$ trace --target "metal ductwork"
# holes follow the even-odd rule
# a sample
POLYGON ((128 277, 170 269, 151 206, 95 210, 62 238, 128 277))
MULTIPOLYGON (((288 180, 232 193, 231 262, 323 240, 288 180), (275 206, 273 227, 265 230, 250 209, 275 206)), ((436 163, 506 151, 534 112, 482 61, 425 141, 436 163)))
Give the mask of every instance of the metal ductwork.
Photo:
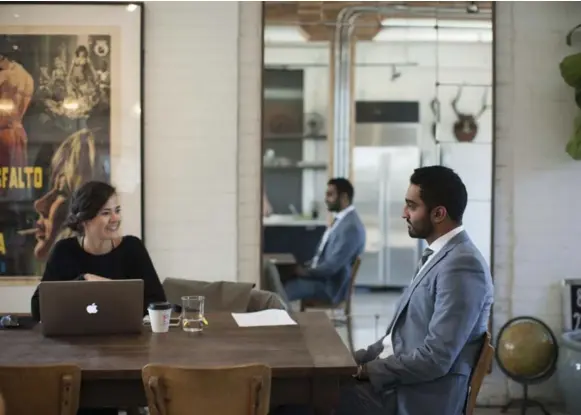
POLYGON ((399 6, 370 7, 366 6, 355 6, 342 9, 338 14, 335 31, 334 44, 334 60, 335 70, 333 112, 333 177, 349 177, 351 160, 350 147, 351 115, 351 104, 352 100, 351 93, 351 55, 350 50, 353 31, 355 27, 355 22, 362 14, 384 14, 400 10, 399 6))
MULTIPOLYGON (((375 14, 384 16, 402 11, 402 5, 392 6, 355 6, 342 9, 337 16, 335 35, 333 42, 335 75, 333 88, 334 92, 333 111, 333 177, 349 177, 351 162, 350 146, 351 116, 351 104, 352 100, 351 93, 351 55, 350 51, 353 32, 356 20, 361 16, 367 14, 375 14)), ((410 13, 425 14, 430 12, 437 16, 442 14, 443 10, 427 7, 408 8, 410 13)), ((457 14, 459 10, 453 10, 457 14)))

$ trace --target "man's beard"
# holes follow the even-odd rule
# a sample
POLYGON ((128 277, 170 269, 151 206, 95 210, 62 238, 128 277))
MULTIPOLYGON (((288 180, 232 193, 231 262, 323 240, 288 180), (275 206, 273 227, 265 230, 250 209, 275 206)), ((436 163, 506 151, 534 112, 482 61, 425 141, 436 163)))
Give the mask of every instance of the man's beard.
POLYGON ((336 203, 327 203, 327 207, 329 212, 339 212, 340 210, 340 206, 338 202, 336 203))
POLYGON ((417 239, 425 239, 430 236, 433 232, 434 227, 431 221, 424 221, 414 227, 409 221, 407 221, 408 227, 408 233, 410 237, 417 239))

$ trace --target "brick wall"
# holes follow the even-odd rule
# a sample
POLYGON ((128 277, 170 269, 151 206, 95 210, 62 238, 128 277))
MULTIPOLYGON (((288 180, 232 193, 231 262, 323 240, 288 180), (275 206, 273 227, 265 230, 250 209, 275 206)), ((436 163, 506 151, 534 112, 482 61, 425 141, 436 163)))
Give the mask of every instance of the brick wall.
MULTIPOLYGON (((565 39, 566 32, 580 21, 581 2, 497 2, 496 31, 496 165, 494 239, 496 303, 494 309, 494 324, 497 331, 508 318, 524 315, 533 315, 545 321, 559 335, 561 331, 561 301, 558 282, 564 278, 579 275, 579 264, 576 260, 581 223, 576 219, 581 208, 581 199, 577 191, 578 178, 581 174, 581 162, 573 161, 565 152, 565 145, 572 132, 572 122, 576 113, 572 91, 563 81, 560 75, 558 65, 564 56, 579 51, 580 44, 574 48, 566 47, 565 39)), ((511 397, 520 396, 522 389, 513 383, 492 385, 493 381, 499 381, 504 378, 496 371, 495 375, 487 378, 485 387, 481 394, 481 403, 496 403, 503 400, 507 394, 511 397)), ((558 399, 557 385, 554 378, 545 384, 530 388, 531 395, 552 400, 558 399)))
POLYGON ((262 97, 262 72, 263 64, 262 49, 263 27, 261 2, 240 2, 240 10, 239 69, 238 110, 238 234, 238 281, 257 282, 261 271, 260 267, 261 249, 260 241, 262 196, 260 190, 260 181, 262 164, 261 119, 262 97))
POLYGON ((260 2, 152 2, 146 4, 145 115, 145 161, 146 171, 145 224, 147 244, 160 276, 210 280, 254 281, 258 278, 259 266, 260 193, 259 189, 260 161, 260 127, 262 7, 260 2))

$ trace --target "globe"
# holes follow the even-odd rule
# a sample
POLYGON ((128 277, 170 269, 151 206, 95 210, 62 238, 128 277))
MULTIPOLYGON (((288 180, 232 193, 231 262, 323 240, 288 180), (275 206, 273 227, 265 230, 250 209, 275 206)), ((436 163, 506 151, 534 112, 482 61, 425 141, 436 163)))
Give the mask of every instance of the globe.
POLYGON ((529 384, 544 382, 554 374, 558 357, 558 346, 556 338, 550 328, 543 322, 533 317, 516 317, 508 322, 500 329, 497 339, 496 348, 496 358, 500 368, 506 376, 521 384, 523 388, 523 399, 510 400, 500 411, 504 414, 512 405, 520 403, 522 415, 526 413, 526 408, 537 407, 546 415, 550 415, 542 403, 528 398, 528 388, 529 384))
POLYGON ((558 346, 552 331, 541 321, 531 317, 519 317, 508 322, 499 332, 496 350, 497 360, 504 373, 511 378, 522 383, 529 383, 550 377, 554 373, 558 352, 558 346))

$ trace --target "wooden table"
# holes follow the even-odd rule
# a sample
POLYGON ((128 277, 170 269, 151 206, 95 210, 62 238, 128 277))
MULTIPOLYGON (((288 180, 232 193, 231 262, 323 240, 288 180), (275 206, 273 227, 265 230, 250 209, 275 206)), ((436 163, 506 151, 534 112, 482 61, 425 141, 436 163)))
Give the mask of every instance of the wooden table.
POLYGON ((272 383, 271 406, 294 404, 307 404, 313 406, 317 414, 330 414, 338 396, 339 386, 356 372, 356 366, 350 353, 339 337, 327 316, 322 312, 307 312, 292 315, 299 324, 295 326, 239 328, 230 313, 207 314, 209 324, 202 333, 185 333, 179 328, 172 328, 168 334, 154 334, 146 330, 140 335, 126 336, 70 337, 44 338, 36 326, 33 330, 0 330, 0 365, 26 365, 64 363, 78 364, 82 370, 81 407, 116 407, 147 406, 141 379, 141 368, 149 363, 203 367, 258 363, 268 364, 272 369, 272 383))

